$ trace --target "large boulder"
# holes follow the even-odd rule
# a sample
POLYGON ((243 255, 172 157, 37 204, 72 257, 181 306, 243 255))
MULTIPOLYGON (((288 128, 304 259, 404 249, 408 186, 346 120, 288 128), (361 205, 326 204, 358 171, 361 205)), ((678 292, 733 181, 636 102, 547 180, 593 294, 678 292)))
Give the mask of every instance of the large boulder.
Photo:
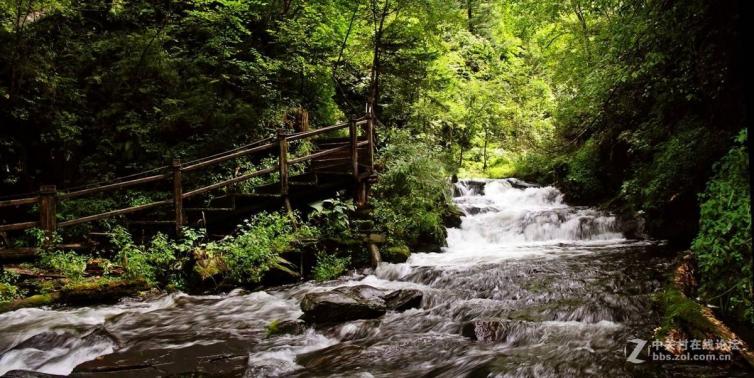
POLYGON ((301 303, 301 308, 304 313, 300 318, 309 323, 335 323, 361 319, 372 319, 380 317, 388 311, 403 311, 421 306, 423 295, 420 290, 412 289, 402 289, 391 291, 384 290, 365 285, 340 287, 326 292, 307 293, 301 303))
POLYGON ((384 300, 385 291, 364 285, 349 287, 342 287, 326 292, 307 293, 301 303, 301 308, 304 313, 301 318, 307 322, 314 323, 333 323, 361 319, 369 319, 376 318, 384 314, 387 310, 384 300))

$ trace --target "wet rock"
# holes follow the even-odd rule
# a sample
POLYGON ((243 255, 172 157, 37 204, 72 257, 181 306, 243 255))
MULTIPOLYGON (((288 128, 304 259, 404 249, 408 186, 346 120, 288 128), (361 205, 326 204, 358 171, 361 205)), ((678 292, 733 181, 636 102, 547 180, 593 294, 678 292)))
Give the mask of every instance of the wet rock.
POLYGON ((229 340, 225 342, 208 345, 194 344, 183 348, 175 349, 125 350, 102 356, 78 365, 70 375, 74 377, 134 377, 138 378, 160 376, 242 376, 247 369, 250 349, 249 341, 243 340, 229 340))
POLYGON ((10 378, 26 378, 59 377, 65 377, 60 375, 55 375, 42 373, 38 372, 23 370, 13 370, 6 373, 3 377, 10 378))
POLYGON ((489 342, 494 341, 505 341, 514 329, 521 327, 524 322, 504 319, 483 319, 481 320, 474 320, 463 325, 461 332, 462 335, 473 340, 489 342))
POLYGON ((505 180, 514 188, 517 189, 535 188, 539 186, 538 185, 529 183, 526 182, 515 178, 509 178, 505 180))
POLYGON ((384 300, 388 309, 396 311, 403 311, 414 308, 419 308, 421 305, 423 294, 420 290, 410 289, 400 289, 389 293, 384 298, 384 300))
POLYGON ((310 293, 305 295, 301 303, 301 308, 304 313, 301 318, 310 323, 333 323, 359 319, 370 319, 379 317, 387 311, 383 298, 385 291, 364 285, 350 287, 340 287, 328 292, 310 293))
POLYGON ((462 218, 464 214, 462 210, 456 206, 451 206, 443 215, 443 225, 448 228, 460 228, 462 223, 462 218))
POLYGON ((365 347, 356 344, 348 343, 340 343, 332 346, 306 353, 301 354, 296 357, 296 363, 305 367, 308 374, 314 375, 318 373, 322 375, 333 375, 333 366, 337 366, 342 362, 344 366, 346 362, 358 359, 364 351, 365 347))
POLYGON ((646 229, 646 221, 642 211, 633 213, 627 212, 618 214, 616 218, 616 226, 624 235, 627 239, 647 239, 648 237, 646 229))
MULTIPOLYGON (((488 181, 489 180, 462 180, 463 185, 473 193, 477 195, 484 195, 484 189, 488 181)), ((462 191, 457 187, 459 186, 454 186, 454 197, 458 197, 463 195, 462 191)))
POLYGON ((302 320, 299 319, 287 320, 275 322, 271 323, 268 327, 268 335, 277 335, 288 334, 297 335, 301 334, 305 332, 307 327, 306 323, 302 320))

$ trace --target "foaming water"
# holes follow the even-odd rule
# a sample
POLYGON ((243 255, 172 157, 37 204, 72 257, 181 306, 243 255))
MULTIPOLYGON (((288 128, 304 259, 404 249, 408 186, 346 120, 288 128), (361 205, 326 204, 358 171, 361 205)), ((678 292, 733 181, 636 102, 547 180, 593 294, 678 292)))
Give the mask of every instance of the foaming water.
POLYGON ((456 202, 465 214, 460 228, 448 230, 447 247, 440 253, 414 253, 405 264, 385 264, 324 283, 308 282, 250 293, 237 290, 224 295, 194 296, 178 293, 144 301, 127 301, 111 306, 49 309, 24 309, 0 315, 0 375, 12 370, 28 370, 52 374, 105 373, 156 376, 199 374, 255 377, 278 376, 391 377, 440 376, 619 376, 649 374, 686 376, 738 374, 727 365, 695 367, 694 371, 676 371, 673 365, 633 365, 625 361, 624 349, 629 338, 649 338, 659 319, 652 309, 651 295, 661 289, 670 264, 653 241, 628 240, 621 234, 612 215, 593 209, 567 206, 557 188, 535 186, 515 179, 462 181, 456 185, 456 202), (407 288, 423 291, 422 307, 401 312, 389 312, 379 319, 359 320, 329 326, 311 327, 294 334, 270 335, 269 324, 294 320, 302 314, 298 305, 305 294, 364 284, 389 291, 407 288), (498 324, 491 340, 477 341, 464 335, 463 328, 476 321, 498 324))

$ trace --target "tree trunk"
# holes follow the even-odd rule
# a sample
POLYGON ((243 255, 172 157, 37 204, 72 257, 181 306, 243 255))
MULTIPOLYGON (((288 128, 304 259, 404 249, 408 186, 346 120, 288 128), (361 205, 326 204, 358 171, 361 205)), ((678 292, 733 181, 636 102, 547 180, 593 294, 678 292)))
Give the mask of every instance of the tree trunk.
POLYGON ((380 55, 383 31, 384 29, 384 23, 389 11, 389 0, 386 1, 379 18, 379 22, 377 25, 377 0, 372 1, 373 22, 375 23, 374 40, 373 61, 371 75, 371 92, 368 100, 370 109, 373 115, 377 115, 376 107, 379 97, 379 83, 380 55))
POLYGON ((484 129, 484 134, 483 155, 483 171, 487 171, 488 155, 488 146, 489 132, 489 128, 485 126, 484 129))

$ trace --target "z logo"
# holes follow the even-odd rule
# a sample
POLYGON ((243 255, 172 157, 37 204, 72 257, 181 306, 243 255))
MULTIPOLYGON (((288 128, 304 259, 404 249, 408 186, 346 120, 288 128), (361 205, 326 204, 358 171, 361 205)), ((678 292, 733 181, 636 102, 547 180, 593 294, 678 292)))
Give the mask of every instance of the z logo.
POLYGON ((627 341, 630 343, 635 343, 636 345, 632 352, 628 355, 628 344, 624 351, 627 355, 627 361, 636 364, 640 364, 645 362, 644 360, 637 358, 644 347, 646 346, 647 342, 646 340, 638 339, 632 339, 627 341))

